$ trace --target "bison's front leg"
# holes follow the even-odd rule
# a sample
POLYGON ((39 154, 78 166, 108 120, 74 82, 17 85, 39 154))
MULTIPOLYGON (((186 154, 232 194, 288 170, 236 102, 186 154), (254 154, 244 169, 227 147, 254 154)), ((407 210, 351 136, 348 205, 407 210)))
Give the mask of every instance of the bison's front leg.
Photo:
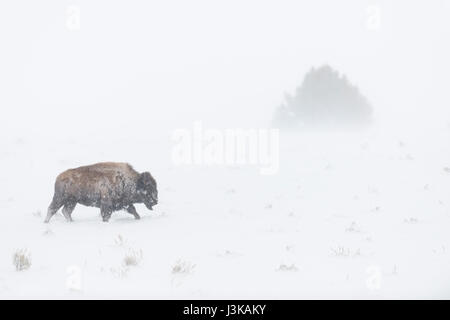
POLYGON ((136 219, 140 219, 140 217, 136 210, 136 209, 133 204, 132 204, 128 206, 127 211, 128 213, 132 214, 135 218, 136 219))
POLYGON ((104 222, 108 222, 112 214, 112 209, 108 207, 101 207, 101 215, 104 222))

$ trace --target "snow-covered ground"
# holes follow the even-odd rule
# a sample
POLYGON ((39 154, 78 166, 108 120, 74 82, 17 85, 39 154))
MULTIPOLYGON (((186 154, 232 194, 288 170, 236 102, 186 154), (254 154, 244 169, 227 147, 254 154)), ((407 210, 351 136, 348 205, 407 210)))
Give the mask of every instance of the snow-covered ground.
POLYGON ((28 137, 6 139, 0 152, 2 168, 0 183, 0 298, 302 298, 450 298, 450 172, 444 168, 450 167, 450 128, 442 127, 423 133, 401 132, 389 133, 373 128, 365 132, 316 132, 282 133, 280 137, 280 169, 277 175, 261 176, 257 167, 248 166, 236 167, 176 166, 171 162, 170 130, 151 137, 129 135, 125 138, 88 137, 75 139, 28 137), (157 180, 160 202, 152 213, 142 205, 136 206, 143 219, 137 221, 125 212, 116 212, 109 223, 102 223, 98 209, 77 206, 73 214, 74 223, 67 223, 60 213, 48 224, 43 223, 47 207, 51 200, 55 176, 65 169, 106 160, 130 162, 138 171, 150 170, 157 180), (19 249, 27 249, 31 256, 31 268, 16 272, 11 256, 19 249))

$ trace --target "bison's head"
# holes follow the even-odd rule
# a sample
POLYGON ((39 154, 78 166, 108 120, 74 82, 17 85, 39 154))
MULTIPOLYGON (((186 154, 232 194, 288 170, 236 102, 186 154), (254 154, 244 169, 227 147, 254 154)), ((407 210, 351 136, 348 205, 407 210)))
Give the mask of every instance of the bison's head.
POLYGON ((137 192, 141 195, 143 203, 145 204, 148 209, 152 210, 152 206, 156 205, 158 202, 158 194, 156 182, 149 172, 144 172, 139 175, 137 183, 137 192))

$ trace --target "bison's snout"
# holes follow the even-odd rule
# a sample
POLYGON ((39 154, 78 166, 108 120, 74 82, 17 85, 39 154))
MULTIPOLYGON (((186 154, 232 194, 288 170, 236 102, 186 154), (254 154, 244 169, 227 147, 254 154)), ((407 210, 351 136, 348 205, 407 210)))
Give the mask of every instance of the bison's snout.
POLYGON ((154 192, 149 195, 144 203, 146 207, 150 210, 152 210, 152 207, 158 203, 158 198, 157 193, 154 193, 154 192))
POLYGON ((157 204, 157 201, 153 201, 151 202, 146 202, 144 203, 146 207, 150 210, 153 210, 152 207, 157 204))

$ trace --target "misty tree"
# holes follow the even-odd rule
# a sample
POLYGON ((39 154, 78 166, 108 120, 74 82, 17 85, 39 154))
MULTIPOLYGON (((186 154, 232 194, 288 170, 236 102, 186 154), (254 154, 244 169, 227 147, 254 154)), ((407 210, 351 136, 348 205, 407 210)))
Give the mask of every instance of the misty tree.
POLYGON ((301 86, 297 88, 294 95, 286 95, 285 101, 276 111, 274 119, 274 125, 282 127, 294 128, 304 125, 339 125, 366 124, 370 122, 372 113, 372 108, 364 96, 360 93, 358 88, 350 83, 345 75, 341 75, 329 66, 327 65, 318 68, 312 68, 306 75, 301 86))

